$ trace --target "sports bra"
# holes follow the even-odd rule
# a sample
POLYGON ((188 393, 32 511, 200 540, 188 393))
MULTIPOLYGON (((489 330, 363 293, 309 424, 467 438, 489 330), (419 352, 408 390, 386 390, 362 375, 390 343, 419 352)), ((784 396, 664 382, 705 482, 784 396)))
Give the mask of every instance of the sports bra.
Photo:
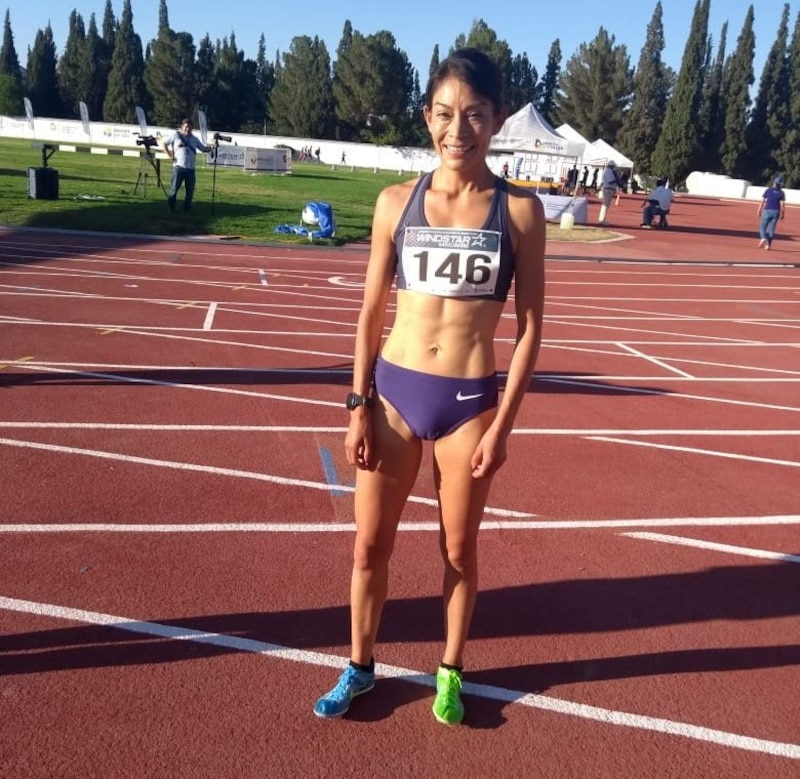
POLYGON ((411 290, 439 296, 506 301, 515 269, 515 264, 508 219, 508 189, 505 181, 497 177, 487 219, 481 228, 450 228, 430 227, 424 213, 424 196, 431 183, 433 172, 428 172, 420 177, 404 210, 395 232, 397 289, 411 290))

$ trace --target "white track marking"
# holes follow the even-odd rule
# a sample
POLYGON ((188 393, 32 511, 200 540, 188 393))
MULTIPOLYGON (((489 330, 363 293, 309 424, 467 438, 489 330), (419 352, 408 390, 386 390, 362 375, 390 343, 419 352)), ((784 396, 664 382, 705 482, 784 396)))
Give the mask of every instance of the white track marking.
MULTIPOLYGON (((176 534, 229 533, 355 533, 355 523, 286 522, 223 523, 215 522, 187 524, 164 523, 159 524, 103 523, 57 523, 41 524, 19 523, 0 524, 0 533, 19 534, 60 533, 172 533, 176 534)), ((800 525, 800 515, 751 517, 723 517, 589 520, 482 520, 481 533, 496 530, 539 531, 549 530, 562 531, 670 527, 759 527, 800 525)), ((400 532, 439 532, 438 521, 419 522, 401 522, 398 527, 400 532)))
MULTIPOLYGON (((616 385, 600 384, 595 381, 584 381, 561 379, 550 376, 536 377, 540 381, 576 386, 582 386, 602 389, 608 391, 647 395, 659 395, 674 399, 682 399, 699 400, 708 402, 783 411, 800 412, 800 406, 786 406, 731 399, 718 397, 704 396, 679 392, 671 392, 663 390, 653 390, 646 388, 627 387, 616 385)), ((663 379, 650 377, 649 381, 660 381, 663 379)))
POLYGON ((706 550, 715 551, 731 554, 783 562, 800 563, 800 556, 791 554, 781 553, 707 541, 674 536, 664 534, 643 532, 633 532, 621 534, 628 537, 676 545, 685 546, 706 550))
POLYGON ((661 450, 686 452, 692 454, 696 454, 759 463, 792 467, 800 467, 800 461, 796 461, 762 457, 712 450, 641 441, 634 441, 603 436, 590 436, 590 440, 653 448, 661 450))
MULTIPOLYGON (((12 421, 0 420, 0 429, 63 430, 95 430, 185 432, 223 432, 282 433, 344 434, 348 428, 344 426, 237 425, 214 424, 176 424, 79 422, 12 421)), ((511 435, 542 436, 581 436, 670 437, 771 437, 800 436, 800 429, 783 429, 779 430, 761 429, 637 429, 545 428, 515 428, 511 435)))
MULTIPOLYGON (((285 486, 306 488, 329 492, 329 491, 354 492, 354 486, 342 485, 284 477, 257 472, 157 459, 97 450, 63 446, 11 439, 0 438, 0 445, 71 455, 87 456, 103 459, 184 471, 204 473, 213 475, 257 480, 285 486)), ((490 507, 484 509, 486 514, 513 517, 530 517, 535 515, 530 513, 490 507)), ((410 496, 408 501, 438 507, 438 502, 434 499, 410 496)))
MULTIPOLYGON (((800 760, 800 745, 773 741, 682 722, 604 708, 562 699, 489 685, 464 682, 463 693, 478 697, 598 722, 608 725, 660 733, 747 751, 800 760)), ((133 633, 172 640, 189 641, 239 652, 247 652, 286 662, 339 669, 346 667, 347 659, 340 656, 293 648, 252 639, 102 613, 5 597, 0 597, 0 609, 4 610, 79 623, 97 625, 133 633)), ((384 664, 376 664, 376 675, 396 679, 427 687, 435 687, 435 677, 420 671, 384 664)))
MULTIPOLYGON (((44 369, 49 372, 69 375, 71 376, 124 383, 177 388, 193 391, 209 392, 286 401, 310 405, 331 407, 341 409, 341 402, 326 401, 296 396, 289 396, 230 388, 210 386, 205 384, 189 384, 152 379, 148 379, 95 372, 76 371, 51 367, 44 369)), ((26 362, 27 363, 14 363, 15 367, 27 368, 34 364, 26 362)), ((33 368, 34 372, 44 370, 41 368, 33 368)), ((204 370, 196 368, 193 370, 204 370)))
POLYGON ((212 329, 213 323, 214 318, 217 310, 217 302, 212 302, 209 306, 208 311, 205 318, 203 326, 203 330, 208 331, 212 329))
POLYGON ((668 371, 676 374, 684 378, 691 379, 695 378, 691 374, 674 367, 659 359, 649 355, 629 345, 622 342, 618 342, 619 348, 628 352, 632 355, 645 360, 668 371))

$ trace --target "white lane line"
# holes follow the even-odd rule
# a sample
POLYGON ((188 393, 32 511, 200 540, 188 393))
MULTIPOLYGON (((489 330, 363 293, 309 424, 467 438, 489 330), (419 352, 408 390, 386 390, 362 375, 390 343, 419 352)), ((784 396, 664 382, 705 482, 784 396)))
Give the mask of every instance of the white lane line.
MULTIPOLYGON (((255 472, 189 463, 170 461, 96 450, 54 445, 20 440, 0 438, 0 445, 64 454, 88 456, 103 459, 158 467, 177 470, 205 473, 214 475, 250 479, 272 483, 283 486, 300 487, 325 491, 336 490, 346 492, 354 492, 353 486, 297 479, 255 472)), ((518 517, 530 517, 535 515, 530 513, 490 507, 485 507, 485 513, 501 516, 518 517)), ((434 499, 410 496, 408 501, 438 507, 438 502, 434 499)))
MULTIPOLYGON (((266 523, 241 523, 159 524, 103 523, 0 524, 0 533, 128 533, 351 533, 355 531, 354 523, 287 522, 266 523)), ((800 515, 744 517, 668 518, 659 519, 538 521, 508 520, 485 520, 481 522, 481 531, 500 530, 585 530, 655 527, 735 527, 800 525, 800 515)), ((439 522, 401 522, 398 530, 402 532, 439 532, 439 522)))
POLYGON ((214 317, 215 317, 218 305, 217 302, 210 303, 204 322, 203 327, 203 331, 208 331, 212 329, 214 317))
POLYGON ((604 436, 589 436, 590 440, 600 441, 653 448, 671 451, 678 451, 695 454, 705 455, 736 460, 794 467, 800 467, 800 461, 785 460, 747 455, 690 447, 679 446, 640 441, 634 441, 604 436))
MULTIPOLYGON (((603 708, 577 702, 490 685, 467 682, 462 687, 464 694, 595 721, 608 725, 661 733, 748 751, 800 760, 800 744, 773 741, 677 721, 603 708)), ((107 627, 138 634, 210 645, 239 652, 247 652, 293 663, 340 669, 345 667, 347 659, 340 656, 293 648, 257 640, 72 608, 5 597, 0 597, 0 609, 39 616, 107 627)), ((397 679, 427 687, 435 687, 435 677, 420 671, 384 664, 375 664, 377 676, 397 679)))
POLYGON ((258 273, 259 275, 259 280, 261 285, 266 286, 268 285, 268 280, 267 275, 265 270, 259 269, 258 273))
POLYGON ((685 546, 743 556, 793 563, 800 563, 800 556, 726 544, 656 533, 640 532, 622 533, 622 536, 676 545, 685 546))
MULTIPOLYGON (((240 432, 269 433, 284 432, 325 434, 330 433, 346 433, 348 428, 344 426, 237 425, 213 424, 161 424, 139 423, 72 422, 7 421, 0 420, 0 429, 83 430, 122 430, 151 432, 155 431, 172 432, 240 432)), ((511 434, 531 436, 569 436, 682 437, 788 437, 800 436, 800 429, 771 430, 761 429, 724 430, 720 429, 629 429, 516 428, 511 434)), ((288 370, 287 374, 305 373, 301 371, 288 370)), ((330 371, 331 374, 346 373, 350 372, 330 371)), ((316 369, 308 372, 318 374, 316 369)), ((172 370, 166 367, 158 370, 172 370)))
MULTIPOLYGON (((611 392, 622 392, 645 395, 657 395, 673 399, 680 399, 697 400, 716 403, 775 410, 800 412, 800 406, 786 406, 748 401, 743 401, 721 397, 705 396, 679 392, 672 392, 668 390, 655 390, 642 387, 629 387, 617 385, 602 384, 595 381, 584 381, 568 380, 545 376, 537 377, 538 381, 590 388, 595 388, 611 392)), ((662 381, 665 379, 651 377, 649 381, 662 381)), ((780 383, 785 380, 776 380, 780 383)), ((750 383, 750 379, 745 382, 750 383)))
POLYGON ((659 359, 649 355, 623 342, 617 342, 619 348, 630 353, 630 354, 645 360, 668 371, 676 374, 684 378, 693 379, 694 376, 671 365, 659 359))

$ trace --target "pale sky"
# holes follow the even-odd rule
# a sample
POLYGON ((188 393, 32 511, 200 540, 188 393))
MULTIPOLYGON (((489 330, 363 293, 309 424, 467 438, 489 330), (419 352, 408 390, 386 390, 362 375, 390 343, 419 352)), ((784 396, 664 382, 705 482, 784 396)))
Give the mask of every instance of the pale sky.
MULTIPOLYGON (((511 47, 513 55, 525 53, 542 76, 551 44, 558 37, 562 52, 562 68, 581 43, 592 41, 601 26, 628 48, 632 67, 636 66, 656 2, 644 0, 573 0, 569 3, 507 0, 504 4, 465 0, 455 3, 434 3, 409 0, 387 3, 359 0, 258 3, 253 0, 173 0, 167 3, 171 28, 192 34, 196 44, 208 33, 213 42, 234 33, 238 47, 250 58, 255 58, 260 34, 265 34, 267 58, 273 62, 277 51, 287 52, 294 36, 319 36, 325 43, 333 61, 346 19, 364 36, 388 29, 419 72, 423 90, 434 46, 438 44, 443 58, 459 34, 468 34, 474 20, 482 19, 511 47)), ((87 26, 93 12, 100 29, 106 0, 6 0, 0 8, 9 10, 16 51, 24 68, 37 31, 50 21, 59 57, 66 41, 70 10, 78 10, 87 26)), ((674 70, 679 68, 695 4, 694 0, 662 0, 666 46, 662 57, 674 70)), ((756 44, 755 69, 756 85, 777 31, 783 7, 781 0, 763 0, 754 4, 756 44)), ((734 49, 750 3, 746 0, 711 0, 710 32, 716 46, 723 23, 728 20, 728 54, 734 49)), ((132 0, 133 24, 144 45, 156 36, 159 0, 132 0)), ((800 9, 800 0, 793 0, 790 4, 790 36, 800 9)), ((123 0, 111 0, 117 20, 122 14, 123 0)))

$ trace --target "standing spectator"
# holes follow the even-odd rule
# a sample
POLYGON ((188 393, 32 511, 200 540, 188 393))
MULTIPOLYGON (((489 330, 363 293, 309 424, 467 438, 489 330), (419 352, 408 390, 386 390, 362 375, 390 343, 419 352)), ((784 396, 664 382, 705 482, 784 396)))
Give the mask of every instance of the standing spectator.
POLYGON ((619 181, 616 169, 616 163, 613 159, 608 161, 602 176, 602 203, 599 215, 599 224, 602 225, 606 224, 606 217, 608 208, 610 207, 619 186, 619 181))
POLYGON ((585 195, 587 191, 589 172, 588 166, 584 166, 582 174, 581 183, 581 193, 585 195))
POLYGON ((757 212, 760 219, 760 238, 758 246, 770 250, 773 239, 774 240, 778 219, 783 220, 785 216, 785 194, 783 188, 784 180, 782 176, 776 176, 773 185, 765 190, 757 212))
POLYGON ((173 163, 171 183, 167 201, 170 211, 174 211, 178 192, 181 186, 185 187, 183 210, 189 211, 192 204, 196 180, 196 152, 201 151, 208 154, 213 148, 204 144, 193 135, 193 123, 187 118, 183 118, 180 129, 167 137, 162 143, 162 148, 173 163))
POLYGON ((507 161, 505 161, 502 166, 502 178, 508 180, 509 178, 509 165, 507 161))
POLYGON ((341 157, 341 163, 342 165, 346 164, 346 153, 343 149, 341 157))
POLYGON ((590 186, 590 190, 592 193, 596 193, 598 188, 598 182, 599 170, 598 168, 594 168, 592 176, 592 180, 590 186))

